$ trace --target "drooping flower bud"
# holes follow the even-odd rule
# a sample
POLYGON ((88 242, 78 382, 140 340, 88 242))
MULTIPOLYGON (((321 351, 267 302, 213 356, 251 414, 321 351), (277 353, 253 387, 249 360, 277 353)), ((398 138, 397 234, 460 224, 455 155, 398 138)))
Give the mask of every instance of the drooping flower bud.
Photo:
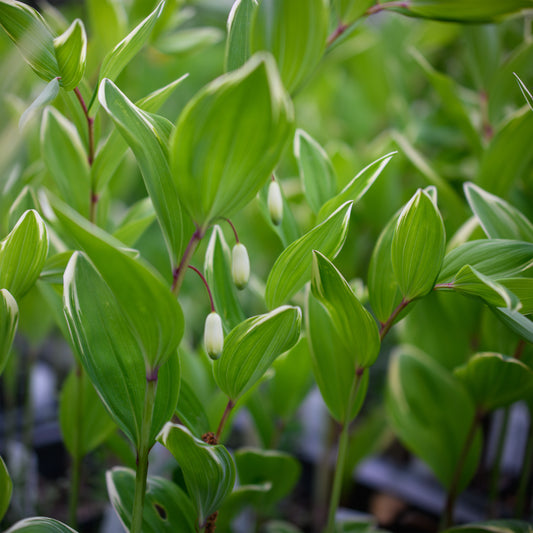
POLYGON ((250 263, 246 247, 242 243, 238 243, 233 247, 232 254, 232 276, 235 284, 238 289, 244 289, 248 283, 250 272, 250 263))
POLYGON ((213 311, 207 316, 205 324, 204 335, 204 341, 205 349, 210 358, 214 360, 218 359, 222 353, 224 341, 224 337, 221 319, 219 315, 213 311))
POLYGON ((283 216, 283 201, 279 184, 276 180, 272 180, 269 185, 267 202, 270 215, 272 221, 275 225, 279 225, 281 223, 283 216))

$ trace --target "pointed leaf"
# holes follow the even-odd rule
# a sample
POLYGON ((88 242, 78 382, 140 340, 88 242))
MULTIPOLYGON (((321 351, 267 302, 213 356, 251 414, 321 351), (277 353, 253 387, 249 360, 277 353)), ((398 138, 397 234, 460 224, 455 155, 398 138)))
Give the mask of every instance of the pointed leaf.
POLYGON ((228 16, 227 25, 227 37, 225 53, 225 72, 234 70, 242 66, 250 58, 250 30, 252 18, 254 11, 257 6, 257 0, 236 0, 234 3, 228 16))
POLYGON ((55 77, 47 84, 43 90, 24 112, 19 119, 19 129, 22 130, 26 124, 36 112, 51 103, 57 96, 59 92, 59 78, 55 77))
POLYGON ((11 499, 13 484, 8 472, 5 464, 1 456, 0 458, 0 488, 1 486, 0 495, 0 520, 3 518, 8 508, 11 499))
POLYGON ((221 76, 205 87, 191 100, 179 117, 170 147, 172 172, 180 197, 196 224, 203 228, 216 218, 222 216, 228 217, 248 203, 265 183, 277 163, 283 149, 292 132, 293 116, 292 104, 281 83, 275 64, 269 55, 258 54, 237 70, 221 76))
POLYGON ((328 5, 325 0, 293 0, 289 2, 282 0, 263 0, 254 13, 251 30, 251 49, 252 53, 262 50, 272 53, 278 65, 282 80, 287 90, 291 93, 311 75, 322 57, 325 50, 329 23, 329 14, 328 5))
POLYGON ((261 378, 278 356, 292 347, 299 338, 301 322, 301 311, 298 307, 282 306, 266 314, 250 318, 240 324, 231 331, 224 341, 224 347, 222 355, 214 364, 214 375, 218 385, 229 397, 234 403, 261 378))
POLYGON ((48 238, 45 224, 36 210, 27 210, 9 234, 0 244, 0 287, 8 290, 16 300, 20 300, 33 285, 38 278, 45 262, 48 250, 48 238))
POLYGON ((4 533, 76 533, 76 531, 61 522, 58 521, 51 518, 43 517, 33 517, 22 520, 18 522, 4 533))
POLYGON ((523 278, 517 277, 515 278, 507 278, 499 279, 498 283, 502 285, 513 293, 520 301, 521 306, 520 306, 519 310, 521 314, 528 315, 533 314, 533 278, 523 278))
POLYGON ((455 369, 454 373, 463 384, 474 400, 477 407, 486 412, 505 407, 524 398, 533 391, 533 371, 526 365, 517 359, 494 353, 477 353, 464 365, 455 369))
MULTIPOLYGON (((0 376, 2 373, 8 360, 18 323, 19 309, 16 301, 7 289, 0 289, 0 376)), ((1 511, 0 516, 2 516, 1 511)))
POLYGON ((232 491, 235 481, 235 467, 233 459, 223 445, 209 445, 196 438, 183 426, 167 423, 157 439, 175 456, 181 468, 189 496, 196 507, 199 527, 204 527, 206 519, 219 508, 226 496, 232 491))
MULTIPOLYGON (((195 533, 194 517, 195 509, 186 493, 176 484, 164 478, 153 476, 148 476, 144 505, 142 527, 143 533, 195 533)), ((106 472, 106 479, 108 495, 113 506, 126 530, 130 531, 132 519, 132 511, 134 504, 135 480, 135 471, 127 468, 116 467, 106 472)))
POLYGON ((25 60, 40 77, 47 81, 61 75, 56 59, 52 34, 41 15, 34 9, 25 3, 14 0, 0 0, 0 24, 19 49, 25 60))
POLYGON ((86 64, 87 42, 87 38, 84 25, 80 19, 76 19, 63 34, 54 39, 55 52, 61 75, 60 83, 65 90, 72 90, 79 84, 82 79, 85 72, 86 64))
POLYGON ((329 259, 333 259, 341 249, 346 238, 351 210, 353 203, 347 202, 340 207, 327 219, 287 247, 277 259, 270 272, 267 282, 265 295, 267 306, 271 308, 275 307, 286 301, 305 285, 311 279, 312 251, 317 249, 329 259))

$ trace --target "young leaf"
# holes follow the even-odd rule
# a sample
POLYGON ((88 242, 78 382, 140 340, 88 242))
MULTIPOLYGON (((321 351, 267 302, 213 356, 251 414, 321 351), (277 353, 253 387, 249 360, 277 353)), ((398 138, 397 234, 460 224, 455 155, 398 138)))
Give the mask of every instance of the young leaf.
POLYGON ((30 119, 38 110, 43 108, 54 100, 57 96, 59 92, 59 78, 55 77, 47 84, 43 90, 24 112, 19 119, 19 129, 22 130, 30 119))
POLYGON ((228 16, 227 25, 227 37, 225 53, 225 71, 232 71, 242 66, 250 58, 250 27, 252 18, 254 11, 257 6, 257 0, 236 0, 234 3, 228 16))
POLYGON ((27 4, 14 0, 0 0, 0 24, 21 52, 25 60, 36 73, 47 82, 53 78, 61 76, 55 53, 52 33, 39 13, 27 4))
POLYGON ((442 533, 533 533, 533 526, 529 523, 516 520, 491 520, 491 521, 472 523, 448 529, 442 533))
POLYGON ((230 258, 230 251, 220 227, 215 225, 212 232, 206 252, 204 268, 207 280, 211 289, 216 310, 221 317, 224 327, 226 334, 246 318, 237 299, 235 285, 232 280, 231 269, 229 264, 230 258))
POLYGON ((267 280, 265 297, 267 305, 271 309, 281 304, 289 299, 309 281, 311 276, 312 250, 318 250, 329 259, 333 259, 340 250, 346 238, 351 210, 353 203, 347 202, 340 207, 327 219, 290 245, 280 254, 272 268, 267 280))
MULTIPOLYGON (((194 520, 195 509, 187 494, 176 484, 164 478, 153 476, 148 476, 144 505, 142 529, 142 533, 196 533, 194 520)), ((135 480, 135 471, 127 468, 115 467, 106 472, 106 481, 109 498, 125 529, 129 531, 131 527, 132 511, 134 504, 135 480)))
POLYGON ((454 370, 455 374, 471 395, 477 407, 486 412, 505 407, 524 398, 533 391, 533 371, 526 365, 517 359, 494 353, 477 353, 466 364, 454 370))
POLYGON ((6 466, 1 456, 0 459, 0 487, 3 487, 0 491, 0 520, 3 518, 8 508, 11 499, 13 484, 6 466))
POLYGON ((282 306, 266 314, 250 318, 235 327, 226 338, 222 355, 214 365, 214 375, 218 385, 229 397, 234 403, 260 379, 278 356, 293 346, 299 338, 301 322, 301 311, 298 307, 282 306))
POLYGON ((477 217, 482 227, 489 239, 510 239, 533 242, 533 224, 517 209, 502 199, 485 191, 476 185, 469 182, 464 185, 465 195, 472 210, 477 217))
POLYGON ((272 53, 278 65, 284 85, 291 94, 313 73, 325 50, 329 21, 329 10, 326 0, 293 0, 289 2, 282 0, 263 0, 255 11, 252 22, 251 31, 251 49, 252 53, 262 50, 272 53))
POLYGON ((196 438, 183 426, 167 423, 158 437, 159 441, 172 453, 180 465, 189 496, 196 508, 198 518, 197 522, 200 529, 204 527, 207 518, 218 509, 227 495, 232 491, 235 481, 235 464, 230 454, 223 445, 210 445, 196 438))
POLYGON ((90 171, 86 153, 79 135, 74 125, 53 107, 47 107, 44 113, 41 128, 41 148, 45 165, 62 198, 77 211, 87 218, 89 215, 91 192, 90 171))
POLYGON ((152 200, 167 246, 172 265, 180 258, 185 248, 186 241, 193 232, 192 223, 183 210, 181 201, 171 175, 168 160, 168 153, 157 134, 152 121, 148 115, 133 104, 110 80, 103 80, 100 86, 99 97, 101 104, 111 116, 120 132, 134 152, 142 172, 145 185, 152 200))
POLYGON ((265 183, 277 163, 286 142, 292 133, 293 115, 292 104, 282 85, 275 65, 270 55, 258 54, 250 59, 243 67, 219 77, 200 91, 189 103, 181 114, 171 141, 171 168, 179 195, 195 223, 201 227, 207 227, 211 221, 221 216, 227 217, 248 203, 265 183))
POLYGON ((391 254, 392 266, 400 289, 405 299, 410 300, 423 296, 431 290, 440 271, 445 251, 445 232, 443 220, 435 204, 427 194, 419 189, 400 214, 394 233, 391 246, 391 254))
POLYGON ((0 289, 0 375, 1 375, 8 360, 18 323, 19 309, 16 301, 7 289, 0 289))
MULTIPOLYGON (((137 447, 141 441, 141 428, 144 405, 147 369, 138 333, 132 327, 113 293, 100 274, 83 254, 76 252, 72 257, 65 272, 64 293, 65 314, 73 343, 84 368, 113 419, 137 447)), ((149 441, 154 442, 155 437, 174 412, 179 394, 180 370, 176 347, 159 370, 155 403, 149 441)), ((120 275, 124 278, 130 277, 131 269, 119 268, 120 275)))
POLYGON ((519 86, 526 101, 531 109, 532 111, 533 109, 533 96, 526 86, 518 76, 515 72, 514 74, 518 82, 519 86))
POLYGON ((323 204, 329 200, 336 193, 336 177, 335 172, 327 154, 323 148, 308 134, 299 128, 296 132, 294 143, 294 153, 297 161, 301 179, 306 197, 312 210, 316 213, 318 213, 323 204))
POLYGON ((33 285, 38 278, 45 262, 48 250, 48 237, 44 222, 35 210, 27 210, 9 234, 0 244, 0 287, 5 288, 11 293, 16 300, 20 300, 33 285))
POLYGON ((313 260, 311 286, 313 296, 319 300, 328 311, 344 352, 351 355, 354 370, 370 367, 375 361, 379 353, 380 347, 380 341, 378 329, 375 321, 371 314, 363 307, 342 275, 330 261, 319 252, 313 250, 313 260))
POLYGON ((79 84, 82 79, 85 72, 86 64, 87 38, 84 25, 80 19, 76 19, 64 33, 54 39, 55 52, 61 76, 60 83, 65 90, 72 90, 79 84))
POLYGON ((59 400, 59 419, 61 432, 64 444, 73 458, 80 459, 101 445, 116 429, 116 425, 109 416, 105 408, 97 394, 86 372, 78 373, 73 369, 63 384, 59 400))
MULTIPOLYGON (((475 405, 460 381, 431 358, 413 347, 406 346, 398 349, 393 356, 389 367, 386 406, 389 417, 394 430, 403 443, 418 456, 427 462, 443 485, 448 488, 452 482, 455 469, 460 458, 472 423, 475 416, 475 405)), ((478 429, 465 461, 459 485, 459 491, 464 489, 477 469, 481 450, 481 437, 478 429)))

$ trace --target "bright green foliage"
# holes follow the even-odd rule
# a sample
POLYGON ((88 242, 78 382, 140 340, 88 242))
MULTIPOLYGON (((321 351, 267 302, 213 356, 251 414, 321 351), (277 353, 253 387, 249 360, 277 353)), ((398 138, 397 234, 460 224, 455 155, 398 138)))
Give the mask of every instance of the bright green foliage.
POLYGON ((64 444, 71 455, 75 458, 80 459, 99 446, 116 430, 116 426, 109 416, 86 373, 73 370, 64 382, 59 399, 59 420, 64 444))
POLYGON ((188 104, 181 114, 171 141, 171 168, 180 198, 196 224, 204 228, 217 217, 230 216, 249 202, 266 182, 273 170, 287 141, 292 134, 293 114, 292 104, 282 85, 274 63, 268 54, 256 54, 243 67, 220 77, 201 90, 188 104))
POLYGON ((318 213, 323 204, 329 200, 335 194, 336 188, 336 175, 330 160, 326 152, 309 134, 299 128, 296 132, 294 144, 294 151, 298 164, 300 176, 305 194, 311 209, 316 213, 318 213))
POLYGON ((2 519, 6 512, 10 502, 11 498, 13 485, 5 464, 1 456, 0 459, 0 520, 2 519))
POLYGON ((323 0, 293 0, 289 2, 282 0, 262 0, 253 17, 251 32, 251 49, 252 53, 262 50, 272 53, 278 65, 282 81, 291 94, 308 79, 315 69, 325 50, 329 18, 327 1, 323 0))
POLYGON ((60 86, 59 79, 56 77, 51 80, 37 97, 21 116, 19 122, 19 129, 23 130, 23 129, 28 121, 36 112, 54 101, 58 94, 60 86))
POLYGON ((181 384, 180 392, 176 412, 179 419, 196 437, 200 437, 210 430, 210 424, 203 405, 199 399, 194 389, 184 379, 181 384))
POLYGON ((16 301, 7 289, 0 289, 0 376, 4 369, 9 357, 16 330, 17 328, 19 312, 18 306, 16 301))
POLYGON ((223 353, 219 360, 215 362, 214 373, 217 383, 233 402, 237 401, 242 395, 258 382, 277 357, 292 347, 297 341, 300 335, 301 317, 301 312, 298 307, 282 306, 266 314, 250 318, 246 320, 234 328, 225 339, 223 353))
POLYGON ((54 44, 56 56, 61 76, 60 83, 65 90, 70 90, 75 88, 82 79, 85 72, 86 64, 87 40, 84 24, 80 19, 76 19, 64 33, 54 39, 54 44))
MULTIPOLYGON (((124 314, 124 309, 111 289, 85 255, 77 251, 72 257, 65 272, 64 296, 65 312, 73 343, 83 366, 115 422, 128 436, 138 448, 141 439, 141 423, 145 397, 147 369, 140 338, 124 314)), ((175 347, 166 364, 161 367, 158 374, 157 393, 149 438, 152 443, 166 421, 170 419, 176 407, 179 391, 179 361, 175 347)), ((132 274, 131 267, 119 270, 121 277, 127 280, 132 274)))
MULTIPOLYGON (((195 509, 187 494, 177 485, 164 478, 150 475, 147 480, 147 488, 145 498, 142 529, 143 533, 192 533, 196 531, 194 521, 195 509)), ((135 471, 127 468, 116 467, 106 473, 107 488, 110 500, 122 523, 127 530, 131 529, 132 512, 134 497, 135 471)))
POLYGON ((443 533, 533 533, 533 526, 525 522, 514 520, 492 520, 490 521, 469 524, 456 527, 447 530, 443 533))
POLYGON ((8 290, 17 301, 32 287, 39 276, 45 262, 48 250, 48 237, 44 222, 35 210, 27 210, 9 234, 0 244, 0 287, 8 290))
POLYGON ((533 371, 526 365, 517 359, 494 353, 477 353, 466 364, 458 368, 454 372, 471 395, 477 407, 484 412, 490 411, 507 406, 522 399, 533 391, 533 371))
POLYGON ((26 61, 37 74, 46 81, 61 75, 55 54, 53 36, 41 15, 31 7, 24 3, 16 0, 0 0, 0 24, 18 48, 26 61))
POLYGON ((344 23, 349 23, 355 20, 364 14, 364 13, 370 6, 374 4, 374 0, 334 0, 333 3, 338 14, 339 19, 344 23))
POLYGON ((206 519, 219 508, 225 497, 232 491, 235 480, 235 464, 230 454, 223 445, 210 445, 196 438, 183 426, 167 423, 157 439, 174 455, 180 466, 190 498, 196 508, 198 525, 201 529, 205 524, 206 519))
MULTIPOLYGON (((386 400, 386 407, 393 429, 404 444, 427 463, 444 486, 448 488, 452 482, 454 472, 460 457, 475 415, 475 406, 463 385, 459 380, 427 355, 412 347, 407 346, 397 349, 392 358, 388 376, 388 386, 386 400), (441 409, 441 405, 446 405, 446 409, 441 409)), ((481 450, 481 439, 479 429, 468 453, 460 479, 459 490, 463 490, 471 479, 477 468, 481 450)))
POLYGON ((376 361, 380 348, 380 341, 378 329, 375 321, 371 314, 363 307, 342 275, 330 261, 319 252, 313 251, 313 258, 311 286, 313 296, 319 300, 326 309, 336 330, 340 343, 337 348, 342 355, 351 358, 354 370, 370 367, 376 361))
POLYGON ((440 271, 445 251, 445 233, 443 220, 435 204, 428 194, 419 189, 400 214, 391 243, 391 257, 393 270, 404 298, 410 300, 423 296, 431 290, 440 271))
POLYGON ((234 70, 242 66, 250 58, 250 27, 253 14, 257 6, 257 0, 237 0, 233 5, 228 17, 227 26, 227 37, 225 55, 225 71, 229 71, 234 70))
POLYGON ((76 531, 59 521, 45 517, 33 517, 18 522, 8 530, 5 533, 76 533, 76 531))
POLYGON ((342 247, 346 238, 352 206, 352 202, 347 202, 340 207, 326 220, 295 241, 284 250, 277 259, 270 272, 267 281, 265 298, 268 307, 273 308, 286 301, 304 286, 311 279, 312 251, 317 250, 330 259, 334 258, 342 247))
POLYGON ((262 493, 256 505, 261 508, 273 505, 291 492, 299 479, 301 471, 301 464, 288 453, 274 450, 265 450, 250 448, 242 448, 235 452, 235 461, 239 479, 241 485, 260 485, 266 483, 270 485, 269 490, 262 493))

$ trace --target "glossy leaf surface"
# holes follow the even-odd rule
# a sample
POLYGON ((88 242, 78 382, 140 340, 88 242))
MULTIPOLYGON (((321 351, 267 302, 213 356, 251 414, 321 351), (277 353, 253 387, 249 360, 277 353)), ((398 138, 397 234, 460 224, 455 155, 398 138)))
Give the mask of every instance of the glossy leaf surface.
POLYGON ((60 83, 65 90, 72 90, 77 86, 83 77, 86 66, 87 38, 84 25, 80 19, 76 19, 63 34, 54 39, 55 52, 61 76, 60 83))
POLYGON ((19 311, 17 303, 11 294, 7 289, 0 289, 0 375, 1 375, 8 360, 16 331, 18 322, 19 311))
POLYGON ((500 320, 515 333, 523 339, 533 344, 533 321, 524 316, 519 311, 503 308, 494 308, 493 311, 500 320))

